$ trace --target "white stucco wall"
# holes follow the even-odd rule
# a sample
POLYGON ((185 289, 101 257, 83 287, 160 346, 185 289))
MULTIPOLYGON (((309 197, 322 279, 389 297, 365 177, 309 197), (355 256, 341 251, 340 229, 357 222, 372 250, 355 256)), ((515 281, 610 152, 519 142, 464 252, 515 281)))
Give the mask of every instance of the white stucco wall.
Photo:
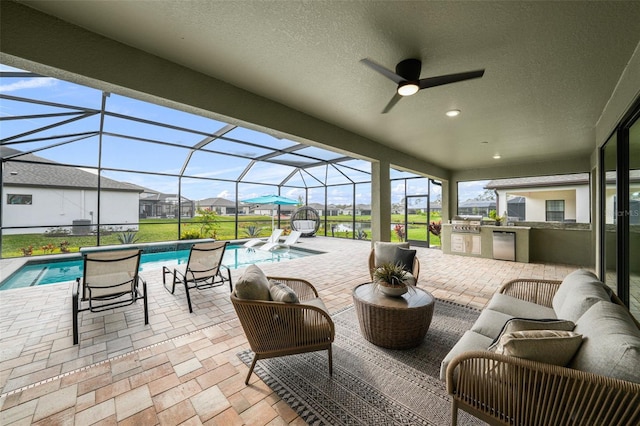
POLYGON ((516 196, 521 196, 526 198, 525 207, 525 220, 542 222, 546 221, 546 200, 565 200, 565 220, 575 220, 579 223, 590 223, 590 198, 588 185, 580 185, 578 186, 562 186, 550 188, 516 188, 499 191, 499 204, 500 202, 499 214, 503 214, 506 208, 507 195, 516 196))
MULTIPOLYGON (((51 188, 21 187, 5 185, 2 192, 3 211, 2 222, 4 227, 20 227, 39 226, 38 228, 20 229, 6 229, 4 234, 42 233, 53 227, 71 227, 74 220, 83 219, 91 220, 94 225, 97 221, 97 192, 88 190, 51 188), (13 205, 7 204, 7 194, 25 194, 32 195, 32 205, 13 205)), ((122 223, 131 225, 118 225, 127 228, 137 229, 139 200, 138 193, 134 192, 102 191, 101 213, 100 220, 102 224, 115 223, 122 223)))

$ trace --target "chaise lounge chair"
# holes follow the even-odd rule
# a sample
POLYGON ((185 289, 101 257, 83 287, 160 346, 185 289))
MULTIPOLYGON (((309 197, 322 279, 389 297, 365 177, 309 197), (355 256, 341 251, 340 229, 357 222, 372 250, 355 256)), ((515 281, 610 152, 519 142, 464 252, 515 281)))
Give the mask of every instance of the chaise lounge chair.
POLYGON ((281 247, 288 248, 296 244, 302 233, 298 231, 291 231, 290 236, 289 234, 283 243, 279 242, 279 241, 271 243, 267 243, 259 247, 260 250, 269 251, 274 250, 281 247))
POLYGON ((88 252, 83 255, 83 278, 77 278, 72 297, 73 329, 73 343, 78 345, 79 337, 79 313, 85 311, 100 312, 134 304, 140 297, 143 301, 144 313, 144 323, 148 324, 148 313, 146 283, 138 274, 141 250, 117 250, 88 252))
POLYGON ((274 229, 271 234, 267 239, 259 238, 255 238, 248 241, 244 243, 244 247, 250 248, 264 244, 270 243, 274 243, 278 242, 281 235, 283 231, 282 229, 274 229))
POLYGON ((176 268, 172 271, 163 265, 163 286, 172 294, 174 294, 176 285, 182 283, 185 289, 190 314, 193 312, 189 290, 194 289, 204 289, 221 285, 228 281, 230 289, 232 291, 232 282, 229 268, 221 263, 228 241, 217 241, 215 242, 193 244, 186 267, 182 268, 176 268), (167 286, 166 275, 172 275, 171 287, 167 286), (226 272, 223 276, 222 269, 226 272))

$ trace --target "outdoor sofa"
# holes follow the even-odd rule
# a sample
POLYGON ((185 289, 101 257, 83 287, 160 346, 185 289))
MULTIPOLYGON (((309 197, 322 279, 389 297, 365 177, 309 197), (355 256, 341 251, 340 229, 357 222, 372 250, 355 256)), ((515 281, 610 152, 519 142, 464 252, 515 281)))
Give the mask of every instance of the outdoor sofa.
POLYGON ((496 293, 470 330, 463 335, 442 362, 441 375, 452 398, 452 425, 457 424, 458 407, 491 424, 528 425, 640 425, 640 326, 615 294, 589 271, 579 270, 570 274, 562 281, 523 279, 508 282, 496 293))

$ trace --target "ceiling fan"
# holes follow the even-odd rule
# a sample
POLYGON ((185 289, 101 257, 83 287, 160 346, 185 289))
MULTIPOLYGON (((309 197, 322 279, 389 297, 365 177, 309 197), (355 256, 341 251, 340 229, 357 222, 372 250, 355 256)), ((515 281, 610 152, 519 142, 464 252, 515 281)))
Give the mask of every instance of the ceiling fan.
POLYGON ((375 62, 370 59, 366 58, 359 61, 393 81, 398 85, 396 93, 386 106, 382 112, 383 114, 389 112, 394 105, 403 97, 412 95, 423 89, 482 77, 485 69, 468 72, 444 75, 420 79, 421 67, 421 61, 417 59, 405 59, 397 64, 394 72, 375 62))

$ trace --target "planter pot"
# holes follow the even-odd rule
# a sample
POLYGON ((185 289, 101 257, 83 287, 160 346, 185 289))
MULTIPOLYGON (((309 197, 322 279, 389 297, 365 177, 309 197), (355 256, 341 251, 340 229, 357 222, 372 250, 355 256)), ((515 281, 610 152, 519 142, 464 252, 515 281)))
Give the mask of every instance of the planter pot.
POLYGON ((378 287, 381 292, 387 296, 394 297, 399 297, 406 293, 408 291, 408 287, 406 286, 399 286, 394 287, 390 286, 387 286, 383 284, 379 284, 378 287))

